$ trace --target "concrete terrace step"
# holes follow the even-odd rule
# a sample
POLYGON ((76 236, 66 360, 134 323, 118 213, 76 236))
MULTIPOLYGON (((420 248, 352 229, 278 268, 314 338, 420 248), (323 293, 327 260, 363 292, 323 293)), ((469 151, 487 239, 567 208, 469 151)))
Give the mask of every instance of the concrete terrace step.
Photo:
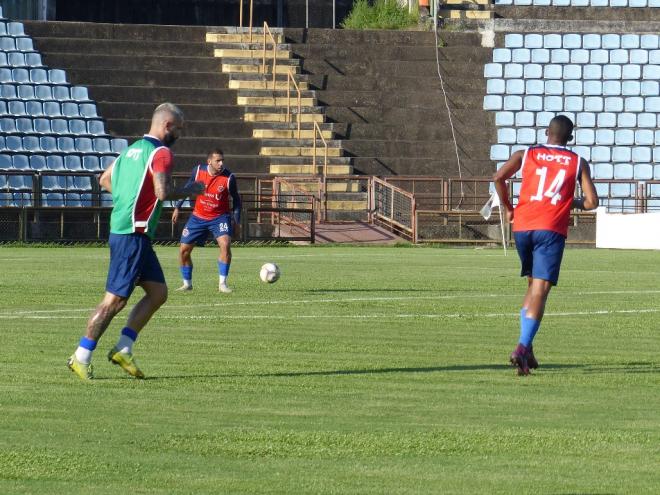
MULTIPOLYGON (((263 51, 259 49, 223 48, 216 48, 212 51, 215 57, 226 58, 252 58, 261 60, 263 57, 263 51)), ((288 50, 282 50, 276 49, 275 55, 279 63, 279 59, 289 59, 292 53, 288 50)), ((271 49, 266 51, 266 58, 272 59, 273 55, 272 47, 271 49)))
MULTIPOLYGON (((206 33, 217 34, 246 34, 250 32, 250 27, 228 26, 210 26, 206 28, 206 33)), ((263 35, 265 29, 261 26, 254 25, 251 30, 253 34, 259 34, 263 35)), ((281 34, 284 32, 283 28, 275 27, 269 27, 269 31, 274 35, 281 34)))
POLYGON ((146 87, 124 86, 89 86, 91 95, 96 99, 101 100, 120 102, 155 102, 172 101, 178 104, 201 104, 206 103, 214 105, 230 105, 236 103, 237 91, 229 89, 208 89, 196 88, 192 90, 190 88, 146 87))
MULTIPOLYGON (((270 163, 273 165, 310 165, 312 161, 311 157, 293 156, 289 157, 285 156, 274 156, 270 158, 270 163)), ((345 156, 328 156, 328 164, 333 165, 340 165, 351 166, 353 158, 345 156)), ((317 155, 317 164, 319 158, 317 155)), ((320 157, 322 161, 325 158, 320 157)))
MULTIPOLYGON (((257 66, 261 66, 263 61, 261 57, 257 58, 241 57, 226 57, 222 59, 223 65, 237 65, 239 66, 244 65, 257 66)), ((289 66, 291 67, 300 66, 301 61, 297 59, 285 59, 279 60, 278 58, 277 62, 277 66, 289 66)), ((269 59, 267 55, 266 62, 266 66, 272 66, 272 58, 269 59)))
POLYGON ((212 57, 182 57, 160 56, 145 56, 139 55, 132 57, 109 55, 91 55, 82 53, 66 54, 54 53, 45 55, 45 61, 49 66, 67 69, 79 67, 94 67, 98 69, 113 69, 119 67, 123 70, 148 70, 180 72, 191 74, 198 72, 209 72, 220 71, 222 67, 220 60, 212 57))
MULTIPOLYGON (((393 142, 404 141, 432 141, 439 140, 448 141, 452 139, 451 129, 448 125, 404 126, 393 124, 375 124, 358 122, 346 127, 346 135, 338 131, 338 137, 343 139, 356 140, 380 139, 393 142)), ((455 132, 459 138, 464 137, 469 141, 478 142, 489 142, 496 139, 496 135, 491 135, 492 130, 487 126, 478 126, 470 125, 467 129, 455 122, 455 132)), ((446 114, 442 111, 442 117, 446 119, 446 114)))
MULTIPOLYGON (((274 175, 322 175, 324 167, 322 160, 321 163, 317 160, 317 165, 313 166, 311 163, 307 164, 275 164, 271 163, 270 168, 270 173, 274 175)), ((353 174, 353 167, 349 165, 341 165, 329 164, 326 169, 328 175, 349 175, 353 174)))
MULTIPOLYGON (((180 108, 184 113, 185 120, 223 121, 234 120, 243 121, 244 111, 241 107, 234 105, 185 104, 184 104, 180 104, 180 108)), ((130 102, 97 101, 99 108, 99 113, 105 118, 111 119, 132 118, 150 118, 156 106, 154 103, 130 102)))
MULTIPOLYGON (((271 122, 286 123, 290 121, 287 117, 285 108, 285 113, 263 113, 251 111, 249 112, 246 111, 244 117, 245 121, 257 123, 269 123, 271 122)), ((321 123, 325 121, 325 115, 321 113, 310 113, 308 114, 302 113, 300 118, 302 122, 314 122, 321 123)), ((293 122, 297 121, 294 117, 293 122)))
MULTIPOLYGON (((266 63, 265 72, 263 67, 260 62, 259 65, 255 64, 229 64, 224 61, 227 59, 222 59, 222 73, 237 73, 266 74, 270 74, 272 78, 273 68, 272 61, 266 63)), ((289 71, 293 74, 299 74, 301 70, 300 66, 285 65, 278 63, 275 67, 276 75, 281 74, 286 75, 289 71)))
MULTIPOLYGON (((263 42, 263 34, 254 33, 251 40, 249 34, 223 33, 214 33, 210 32, 206 34, 206 43, 246 43, 250 44, 263 42)), ((284 41, 284 37, 282 34, 272 33, 276 43, 280 44, 284 41)), ((267 39, 267 44, 272 43, 269 36, 267 39)))
MULTIPOLYGON (((264 91, 273 90, 272 77, 269 81, 261 80, 244 80, 232 78, 228 83, 228 87, 231 89, 246 90, 257 90, 264 91)), ((287 80, 283 80, 277 81, 276 79, 275 90, 283 91, 295 87, 287 80)), ((296 81, 301 91, 309 91, 309 83, 305 81, 296 81)))
POLYGON ((134 55, 151 55, 166 54, 170 56, 188 56, 213 55, 213 50, 206 42, 173 41, 127 40, 74 38, 48 37, 37 38, 35 46, 41 53, 77 53, 83 43, 85 54, 100 54, 125 56, 128 52, 134 55))
MULTIPOLYGON (((660 30, 660 20, 638 21, 614 20, 600 20, 596 22, 589 20, 583 20, 563 19, 560 23, 555 20, 537 19, 496 19, 484 25, 485 28, 493 29, 497 32, 522 32, 529 33, 534 32, 543 33, 547 32, 572 33, 624 33, 628 32, 641 34, 646 33, 657 34, 660 30)), ((633 10, 658 10, 656 9, 613 9, 614 11, 633 10)))
MULTIPOLYGON (((263 146, 274 147, 312 147, 314 143, 314 139, 303 139, 299 140, 295 139, 265 139, 261 142, 263 146)), ((325 140, 329 148, 340 148, 342 144, 342 140, 325 140)), ((323 148, 323 143, 321 139, 317 137, 315 146, 323 148)))
MULTIPOLYGON (((352 157, 355 173, 383 176, 390 175, 408 175, 412 169, 416 175, 457 177, 459 175, 457 161, 452 151, 448 150, 442 158, 394 157, 352 157), (442 170, 442 174, 437 173, 442 170)), ((491 176, 496 168, 491 160, 461 159, 461 170, 464 177, 475 176, 491 176)))
POLYGON ((186 72, 155 71, 137 70, 124 70, 119 68, 105 69, 76 67, 67 69, 67 75, 72 83, 80 82, 86 85, 108 85, 146 87, 172 87, 199 88, 227 88, 230 79, 228 75, 218 71, 208 72, 197 72, 191 77, 190 73, 186 72))
POLYGON ((286 39, 291 43, 328 44, 359 45, 367 46, 378 45, 408 45, 414 47, 426 44, 433 44, 435 38, 433 32, 423 31, 411 31, 371 30, 358 30, 338 29, 334 30, 313 28, 308 29, 294 28, 285 28, 284 32, 286 39))
MULTIPOLYGON (((245 173, 249 174, 258 173, 268 173, 269 168, 268 164, 270 160, 266 157, 261 157, 257 155, 250 155, 244 156, 231 154, 229 149, 223 149, 224 153, 225 164, 233 173, 245 173)), ((175 172, 190 174, 191 170, 194 165, 206 162, 208 150, 198 150, 197 152, 188 154, 177 151, 178 142, 173 149, 175 168, 175 172)))
MULTIPOLYGON (((290 130, 264 129, 253 129, 253 137, 263 139, 277 139, 298 140, 298 133, 296 129, 290 130)), ((318 132, 311 130, 300 130, 300 139, 312 139, 316 136, 318 136, 318 132)), ((323 136, 326 140, 330 140, 334 137, 334 133, 331 131, 321 131, 323 136)))
POLYGON ((154 41, 176 41, 203 42, 208 28, 201 26, 185 26, 130 24, 115 24, 84 22, 63 22, 23 21, 26 29, 30 36, 39 37, 67 37, 122 40, 144 40, 149 42, 154 41))
MULTIPOLYGON (((240 120, 222 121, 209 121, 191 120, 186 118, 184 126, 184 135, 189 136, 214 138, 212 137, 223 136, 240 137, 249 138, 258 136, 253 136, 253 127, 251 123, 240 120)), ((150 119, 121 118, 123 119, 106 119, 107 127, 119 135, 138 135, 145 132, 149 129, 150 119)))
MULTIPOLYGON (((254 42, 229 42, 207 43, 209 45, 214 49, 226 49, 249 50, 257 50, 263 52, 263 45, 262 38, 254 42)), ((276 50, 290 51, 292 45, 288 43, 276 43, 276 50)), ((270 39, 266 44, 266 50, 272 54, 273 45, 270 39)))
MULTIPOLYGON (((288 103, 292 107, 296 107, 297 111, 297 97, 293 94, 288 100, 286 96, 276 98, 265 96, 262 97, 258 96, 242 96, 239 94, 237 98, 237 102, 239 105, 254 106, 263 106, 272 107, 274 106, 286 108, 288 103)), ((316 98, 304 97, 300 99, 301 107, 309 107, 317 105, 316 98)))
MULTIPOLYGON (((287 146, 262 146, 259 154, 264 156, 309 157, 314 156, 314 149, 311 147, 287 146)), ((328 148, 327 152, 329 157, 331 156, 336 157, 341 156, 344 151, 340 148, 328 148)), ((316 147, 316 153, 317 159, 324 160, 325 149, 322 147, 316 147)))
POLYGON ((660 12, 653 8, 618 8, 584 7, 571 6, 569 15, 567 7, 533 6, 514 6, 494 5, 495 17, 509 19, 539 19, 569 21, 582 20, 595 24, 608 21, 627 22, 660 22, 660 12))
MULTIPOLYGON (((260 147, 260 141, 251 137, 243 138, 207 137, 184 137, 177 140, 173 148, 174 154, 178 153, 191 155, 198 154, 205 156, 209 150, 219 147, 228 154, 258 156, 260 147)), ((121 136, 132 142, 142 137, 142 135, 137 136, 121 136)))

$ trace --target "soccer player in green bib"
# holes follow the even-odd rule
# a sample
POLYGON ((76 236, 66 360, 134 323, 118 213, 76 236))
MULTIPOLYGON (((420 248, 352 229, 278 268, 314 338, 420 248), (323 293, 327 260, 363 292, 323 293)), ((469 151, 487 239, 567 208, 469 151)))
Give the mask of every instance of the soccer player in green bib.
POLYGON ((160 263, 152 247, 152 242, 161 213, 162 201, 196 195, 203 191, 203 185, 197 183, 189 184, 182 191, 173 191, 172 182, 173 157, 169 148, 178 138, 183 127, 183 114, 178 107, 170 103, 163 103, 155 109, 148 134, 128 147, 101 175, 100 183, 103 188, 111 192, 113 201, 109 235, 110 260, 105 295, 88 320, 86 331, 73 355, 68 359, 68 367, 80 378, 86 380, 93 379, 92 356, 98 342, 112 320, 125 306, 135 287, 141 286, 145 294, 132 309, 116 344, 108 353, 108 360, 136 378, 144 378, 144 374, 136 364, 132 350, 139 333, 158 309, 167 300, 168 290, 160 263))

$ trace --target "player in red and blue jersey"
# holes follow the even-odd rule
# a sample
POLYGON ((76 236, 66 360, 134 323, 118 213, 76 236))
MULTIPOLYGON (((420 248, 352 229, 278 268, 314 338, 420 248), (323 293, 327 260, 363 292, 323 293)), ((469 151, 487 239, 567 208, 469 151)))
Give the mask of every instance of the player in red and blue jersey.
POLYGON ((521 275, 528 278, 528 286, 520 314, 520 336, 518 345, 510 356, 510 361, 517 369, 518 375, 528 375, 531 368, 539 367, 533 352, 532 342, 540 326, 547 298, 552 286, 557 284, 572 208, 591 210, 598 207, 598 196, 591 178, 590 168, 587 161, 565 147, 572 140, 573 124, 568 117, 560 115, 553 118, 546 131, 547 144, 532 146, 514 153, 493 178, 500 201, 506 211, 507 219, 512 223, 516 247, 522 264, 521 275), (510 201, 505 181, 514 175, 519 170, 523 173, 518 203, 514 210, 510 201), (575 188, 579 181, 583 197, 575 198, 575 188))
MULTIPOLYGON (((183 230, 180 242, 179 260, 183 284, 178 290, 192 290, 192 274, 193 266, 191 254, 195 244, 203 245, 210 232, 216 241, 220 251, 218 261, 219 285, 219 291, 226 293, 233 292, 227 285, 227 279, 231 262, 231 238, 236 227, 240 224, 241 201, 234 174, 224 167, 224 155, 221 149, 214 149, 208 155, 206 164, 194 167, 188 184, 199 182, 205 185, 204 192, 197 197, 193 211, 183 230)), ((177 202, 172 217, 172 222, 177 223, 180 208, 184 201, 177 202)))

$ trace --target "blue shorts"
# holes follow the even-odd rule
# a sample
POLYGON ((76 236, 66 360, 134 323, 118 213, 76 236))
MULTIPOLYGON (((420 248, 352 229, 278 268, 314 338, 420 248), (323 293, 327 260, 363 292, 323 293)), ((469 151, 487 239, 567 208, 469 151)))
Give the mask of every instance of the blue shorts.
POLYGON ((109 235, 110 261, 106 286, 106 291, 121 297, 130 297, 136 285, 141 282, 146 281, 165 283, 164 275, 158 259, 152 247, 151 239, 143 234, 114 234, 109 235))
POLYGON ((231 215, 228 213, 211 220, 204 220, 194 215, 190 216, 182 232, 180 242, 183 244, 195 244, 203 246, 208 237, 209 232, 212 234, 214 239, 227 235, 231 237, 233 232, 231 219, 231 215))
POLYGON ((553 286, 557 284, 565 243, 565 237, 558 233, 546 230, 532 230, 528 231, 514 232, 514 237, 518 253, 522 264, 521 275, 549 281, 553 286))

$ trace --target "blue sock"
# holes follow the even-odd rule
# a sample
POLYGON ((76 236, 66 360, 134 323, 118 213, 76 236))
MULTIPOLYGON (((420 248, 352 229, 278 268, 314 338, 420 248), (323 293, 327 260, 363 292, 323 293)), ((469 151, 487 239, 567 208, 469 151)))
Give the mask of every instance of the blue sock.
POLYGON ((133 345, 138 337, 138 333, 134 330, 129 327, 124 327, 121 332, 121 334, 116 346, 117 349, 123 352, 131 353, 133 345))
POLYGON ((90 351, 94 351, 98 342, 95 341, 87 338, 83 336, 80 340, 79 345, 81 347, 90 351))
POLYGON ((218 271, 220 276, 227 277, 229 273, 230 264, 229 263, 225 263, 221 261, 218 261, 218 271))
POLYGON ((182 266, 181 265, 180 270, 182 276, 182 280, 190 282, 192 281, 192 275, 193 267, 192 265, 190 266, 182 266))
POLYGON ((526 309, 521 311, 521 327, 519 343, 523 345, 527 348, 531 347, 534 338, 540 327, 541 321, 526 316, 526 309))
POLYGON ((138 333, 134 330, 129 327, 124 327, 121 332, 121 336, 122 335, 129 337, 131 340, 135 341, 138 337, 138 333))

